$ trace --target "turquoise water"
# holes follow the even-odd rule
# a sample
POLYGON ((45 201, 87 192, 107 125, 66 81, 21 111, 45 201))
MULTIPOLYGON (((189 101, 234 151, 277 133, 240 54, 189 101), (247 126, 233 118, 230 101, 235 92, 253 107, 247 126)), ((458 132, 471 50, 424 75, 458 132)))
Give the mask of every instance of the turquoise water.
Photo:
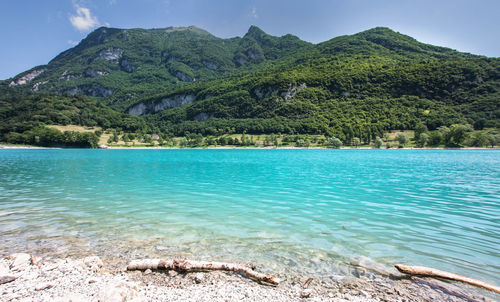
POLYGON ((429 266, 462 274, 500 284, 500 151, 432 150, 0 150, 0 254, 16 251, 33 251, 39 254, 76 254, 83 250, 126 257, 176 255, 225 260, 250 261, 275 269, 290 270, 305 274, 330 275, 348 273, 349 263, 354 259, 368 259, 389 269, 395 262, 429 266))

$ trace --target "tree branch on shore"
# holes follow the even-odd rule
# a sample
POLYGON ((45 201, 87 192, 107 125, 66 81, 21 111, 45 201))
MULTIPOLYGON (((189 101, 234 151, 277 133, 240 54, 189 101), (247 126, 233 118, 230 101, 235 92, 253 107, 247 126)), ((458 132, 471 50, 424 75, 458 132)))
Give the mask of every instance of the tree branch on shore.
POLYGON ((168 260, 158 259, 143 259, 141 260, 132 260, 127 267, 127 270, 145 270, 149 269, 154 270, 173 270, 182 272, 203 271, 207 271, 216 270, 236 272, 244 274, 250 278, 259 282, 263 282, 275 285, 279 284, 280 280, 274 276, 261 273, 254 271, 255 266, 248 264, 201 261, 196 261, 180 259, 172 259, 168 260))
POLYGON ((494 292, 500 293, 500 287, 481 281, 463 276, 456 274, 443 271, 431 268, 419 266, 409 266, 401 264, 396 264, 394 265, 400 272, 412 275, 431 277, 447 279, 467 283, 476 286, 481 287, 494 292))

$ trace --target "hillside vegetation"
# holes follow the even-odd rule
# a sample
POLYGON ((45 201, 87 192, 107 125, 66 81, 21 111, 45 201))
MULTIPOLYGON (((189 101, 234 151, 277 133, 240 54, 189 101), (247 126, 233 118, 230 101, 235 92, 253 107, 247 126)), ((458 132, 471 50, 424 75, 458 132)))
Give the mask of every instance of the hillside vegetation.
POLYGON ((414 129, 423 124, 429 132, 455 125, 463 125, 477 130, 500 128, 500 59, 472 55, 441 47, 421 43, 412 38, 385 28, 376 28, 350 36, 341 36, 316 45, 305 42, 294 36, 273 37, 253 25, 242 38, 220 39, 196 27, 156 29, 149 30, 100 28, 93 32, 77 46, 60 54, 45 66, 39 66, 1 83, 2 139, 12 141, 27 131, 45 124, 70 124, 118 129, 118 133, 160 134, 163 138, 198 135, 218 137, 235 133, 291 135, 320 135, 325 138, 335 137, 347 145, 352 145, 355 137, 364 143, 372 143, 390 130, 414 129))

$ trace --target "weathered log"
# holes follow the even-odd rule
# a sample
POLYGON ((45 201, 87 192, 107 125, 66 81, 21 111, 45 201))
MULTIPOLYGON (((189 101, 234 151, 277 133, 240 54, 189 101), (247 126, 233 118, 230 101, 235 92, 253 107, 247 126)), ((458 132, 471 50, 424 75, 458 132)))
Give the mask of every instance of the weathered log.
POLYGON ((201 261, 197 261, 178 259, 171 259, 167 260, 159 259, 145 259, 141 260, 132 260, 127 267, 127 270, 145 270, 149 269, 154 270, 172 270, 184 272, 197 271, 207 271, 216 270, 237 272, 244 274, 250 278, 260 282, 263 282, 275 285, 279 284, 280 280, 274 276, 261 273, 254 271, 255 267, 249 264, 215 262, 201 261))
POLYGON ((431 268, 419 266, 410 266, 398 264, 393 265, 401 272, 407 274, 421 276, 442 278, 466 283, 493 291, 500 294, 500 287, 481 281, 463 276, 456 274, 443 271, 431 268))

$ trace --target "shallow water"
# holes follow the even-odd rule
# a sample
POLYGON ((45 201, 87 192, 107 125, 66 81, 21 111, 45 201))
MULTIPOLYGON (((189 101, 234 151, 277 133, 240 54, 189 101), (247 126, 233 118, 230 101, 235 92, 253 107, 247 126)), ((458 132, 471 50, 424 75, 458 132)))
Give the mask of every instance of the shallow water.
POLYGON ((434 267, 500 284, 500 152, 492 150, 202 150, 0 150, 0 254, 7 254, 16 251, 28 251, 40 254, 75 254, 89 252, 127 257, 173 255, 236 261, 251 261, 278 270, 292 270, 302 274, 332 275, 349 273, 349 263, 354 259, 368 259, 387 268, 396 262, 434 267))

